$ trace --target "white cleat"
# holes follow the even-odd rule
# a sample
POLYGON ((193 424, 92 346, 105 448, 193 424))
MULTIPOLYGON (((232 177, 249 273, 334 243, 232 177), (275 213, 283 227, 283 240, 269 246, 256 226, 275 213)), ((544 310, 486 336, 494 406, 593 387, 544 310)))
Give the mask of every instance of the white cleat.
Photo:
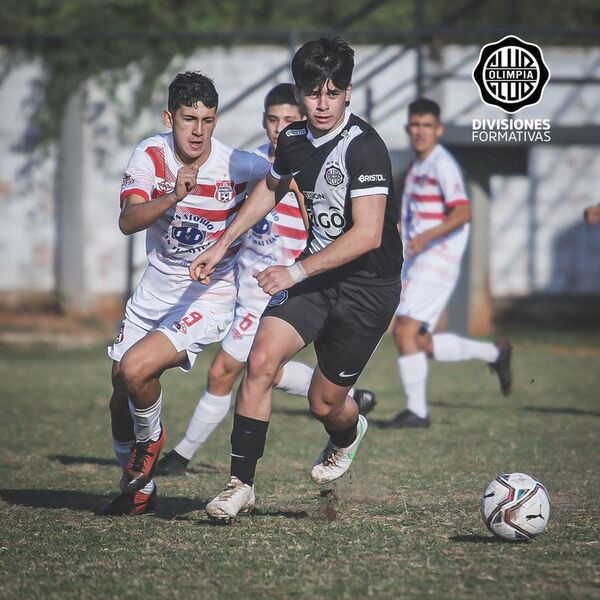
POLYGON ((317 484, 325 484, 333 481, 344 475, 351 465, 355 457, 361 442, 367 431, 368 427, 368 423, 366 419, 363 415, 359 415, 356 440, 347 448, 340 448, 332 444, 331 439, 316 461, 311 471, 311 478, 317 484))
POLYGON ((224 490, 206 506, 205 510, 208 516, 215 519, 231 519, 235 517, 241 512, 247 512, 253 509, 255 505, 255 495, 254 486, 245 484, 235 476, 231 476, 230 482, 224 490))

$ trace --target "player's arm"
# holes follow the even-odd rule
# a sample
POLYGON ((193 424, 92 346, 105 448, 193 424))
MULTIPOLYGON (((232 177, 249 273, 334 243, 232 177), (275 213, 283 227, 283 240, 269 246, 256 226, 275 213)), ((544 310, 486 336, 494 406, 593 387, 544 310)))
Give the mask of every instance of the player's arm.
POLYGON ((293 178, 290 183, 290 191, 295 195, 301 215, 305 229, 308 231, 310 226, 310 222, 307 210, 306 208, 304 195, 301 193, 297 184, 293 178))
POLYGON ((119 228, 126 236, 146 229, 171 207, 179 202, 193 190, 196 184, 198 168, 191 166, 184 166, 178 172, 174 190, 170 193, 151 200, 147 200, 136 192, 125 197, 119 218, 119 228))
POLYGON ((387 197, 382 194, 366 196, 359 196, 352 199, 352 212, 353 224, 351 228, 322 250, 296 263, 290 267, 270 267, 260 273, 257 277, 257 282, 266 293, 273 295, 283 289, 287 289, 303 279, 328 271, 352 261, 366 253, 377 248, 381 245, 387 197))
POLYGON ((451 208, 444 221, 440 224, 416 236, 410 243, 408 248, 409 254, 414 255, 421 252, 432 242, 438 238, 445 236, 457 229, 470 222, 471 218, 471 209, 469 204, 461 204, 451 208))
POLYGON ((230 246, 236 240, 271 211, 279 200, 289 192, 291 177, 277 179, 270 174, 258 182, 229 226, 216 243, 196 258, 189 267, 190 276, 193 280, 210 283, 210 275, 221 260, 230 246))

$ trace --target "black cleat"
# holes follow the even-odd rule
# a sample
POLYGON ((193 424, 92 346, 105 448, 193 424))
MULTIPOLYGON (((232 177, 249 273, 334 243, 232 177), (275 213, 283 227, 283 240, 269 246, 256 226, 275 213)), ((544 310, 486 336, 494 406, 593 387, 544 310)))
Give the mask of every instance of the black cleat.
POLYGON ((495 343, 499 351, 499 355, 497 359, 494 363, 489 363, 490 369, 498 375, 501 391, 504 396, 509 396, 512 391, 512 373, 511 366, 512 346, 510 342, 504 340, 500 340, 495 343))
POLYGON ((420 417, 409 409, 406 409, 388 421, 380 423, 381 428, 388 429, 411 428, 428 428, 430 425, 430 421, 429 417, 420 417))
POLYGON ((155 474, 157 476, 182 476, 186 474, 187 468, 189 461, 174 450, 172 450, 162 458, 161 458, 156 467, 155 474))
POLYGON ((354 399, 358 406, 360 414, 365 415, 373 409, 377 403, 375 393, 369 390, 363 389, 354 389, 354 399))
POLYGON ((157 492, 155 486, 152 494, 146 494, 139 491, 132 494, 121 494, 113 499, 112 501, 100 508, 97 514, 103 516, 140 515, 155 511, 157 503, 157 492))

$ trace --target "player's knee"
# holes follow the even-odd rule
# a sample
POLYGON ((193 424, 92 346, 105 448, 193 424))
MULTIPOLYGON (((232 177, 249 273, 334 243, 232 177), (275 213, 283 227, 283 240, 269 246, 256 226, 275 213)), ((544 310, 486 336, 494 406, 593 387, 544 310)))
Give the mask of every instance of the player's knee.
POLYGON ((309 406, 311 414, 318 420, 323 422, 328 420, 335 412, 336 408, 333 404, 325 402, 323 399, 309 396, 309 406))
POLYGON ((251 351, 247 364, 247 379, 250 381, 254 381, 259 379, 267 381, 271 386, 275 379, 279 366, 270 352, 262 350, 259 346, 251 351))
POLYGON ((140 357, 127 353, 126 353, 121 360, 120 377, 124 385, 128 392, 131 392, 137 389, 149 379, 152 375, 149 365, 140 357))

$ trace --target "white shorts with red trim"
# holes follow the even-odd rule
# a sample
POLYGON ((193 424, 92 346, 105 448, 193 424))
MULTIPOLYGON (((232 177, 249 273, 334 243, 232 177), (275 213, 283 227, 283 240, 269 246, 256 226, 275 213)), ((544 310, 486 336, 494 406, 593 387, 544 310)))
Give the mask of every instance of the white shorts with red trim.
POLYGON ((410 278, 403 280, 399 306, 394 314, 397 316, 406 316, 423 323, 429 332, 433 331, 443 311, 447 304, 454 289, 454 286, 451 287, 423 280, 410 278))
POLYGON ((193 294, 184 294, 178 303, 172 304, 158 298, 143 287, 143 279, 126 305, 125 315, 113 345, 107 348, 109 356, 116 361, 120 361, 129 348, 153 331, 161 331, 170 340, 177 352, 186 351, 187 359, 180 367, 183 371, 189 371, 193 367, 197 354, 211 344, 221 341, 225 335, 232 321, 236 290, 233 283, 221 280, 200 290, 196 285, 193 294))

